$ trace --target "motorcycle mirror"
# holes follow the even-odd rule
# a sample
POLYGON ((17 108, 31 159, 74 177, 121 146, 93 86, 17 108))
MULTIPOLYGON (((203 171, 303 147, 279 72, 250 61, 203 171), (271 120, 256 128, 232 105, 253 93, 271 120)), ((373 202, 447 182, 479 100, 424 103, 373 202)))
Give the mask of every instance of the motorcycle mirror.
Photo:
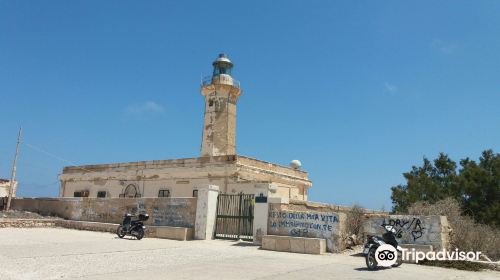
POLYGON ((395 230, 393 226, 387 225, 385 227, 386 230, 391 232, 395 232, 395 230))

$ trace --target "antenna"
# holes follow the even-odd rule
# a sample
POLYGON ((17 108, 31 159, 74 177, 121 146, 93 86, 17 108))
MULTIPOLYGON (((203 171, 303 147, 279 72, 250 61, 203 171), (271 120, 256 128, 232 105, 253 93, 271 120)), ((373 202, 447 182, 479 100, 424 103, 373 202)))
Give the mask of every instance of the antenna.
POLYGON ((16 151, 14 159, 11 177, 9 191, 8 195, 8 199, 6 209, 8 212, 10 209, 10 208, 12 197, 14 190, 14 183, 16 175, 16 167, 19 151, 19 146, 21 141, 22 127, 20 127, 19 130, 18 134, 18 138, 16 147, 16 151))

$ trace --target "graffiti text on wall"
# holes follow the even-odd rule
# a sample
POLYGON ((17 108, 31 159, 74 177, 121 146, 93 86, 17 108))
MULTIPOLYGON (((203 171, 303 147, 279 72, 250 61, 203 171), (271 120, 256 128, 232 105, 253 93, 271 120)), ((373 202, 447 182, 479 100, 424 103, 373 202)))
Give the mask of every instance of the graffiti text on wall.
POLYGON ((385 219, 382 225, 383 226, 389 225, 394 227, 396 231, 396 237, 398 238, 402 238, 404 232, 409 232, 413 238, 414 241, 422 237, 423 233, 423 229, 425 229, 422 225, 421 221, 419 218, 413 217, 414 218, 402 219, 394 219, 390 218, 387 223, 385 219))
POLYGON ((154 207, 152 213, 152 224, 155 225, 171 226, 184 227, 189 227, 189 223, 187 222, 187 218, 190 214, 190 209, 188 204, 184 204, 180 203, 176 204, 175 203, 171 203, 160 207, 154 207))
POLYGON ((85 207, 82 209, 82 213, 80 219, 86 221, 111 222, 113 218, 113 213, 110 212, 112 211, 107 212, 95 211, 93 208, 89 207, 85 207))
POLYGON ((330 213, 313 213, 303 212, 281 211, 271 211, 269 214, 271 229, 277 231, 281 228, 287 230, 291 236, 308 236, 309 233, 316 232, 321 235, 328 232, 332 232, 334 229, 334 224, 338 222, 338 216, 330 213))

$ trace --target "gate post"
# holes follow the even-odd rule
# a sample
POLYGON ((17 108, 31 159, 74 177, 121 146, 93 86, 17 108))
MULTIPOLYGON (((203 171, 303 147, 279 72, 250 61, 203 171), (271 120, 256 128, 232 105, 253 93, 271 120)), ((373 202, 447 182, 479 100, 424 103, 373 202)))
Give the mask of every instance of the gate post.
POLYGON ((268 234, 269 203, 284 203, 288 204, 289 199, 278 196, 275 192, 276 187, 271 183, 269 184, 263 184, 255 187, 258 189, 256 190, 254 210, 253 231, 253 243, 257 245, 261 245, 262 241, 262 236, 268 234))
POLYGON ((204 186, 198 187, 198 192, 196 213, 194 233, 194 238, 200 240, 212 239, 214 231, 215 225, 217 206, 217 200, 219 191, 219 187, 214 185, 206 185, 204 186))
POLYGON ((282 204, 283 203, 287 204, 289 200, 284 198, 278 197, 267 197, 267 202, 261 203, 256 202, 254 208, 254 215, 253 234, 254 238, 253 243, 257 245, 261 245, 262 241, 262 236, 268 234, 268 230, 269 208, 269 204, 272 203, 282 204))

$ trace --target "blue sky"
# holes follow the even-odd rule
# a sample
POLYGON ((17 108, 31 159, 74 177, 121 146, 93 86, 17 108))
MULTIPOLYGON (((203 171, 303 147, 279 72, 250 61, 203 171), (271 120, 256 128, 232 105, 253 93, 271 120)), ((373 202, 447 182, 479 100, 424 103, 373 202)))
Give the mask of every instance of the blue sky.
POLYGON ((484 149, 500 149, 500 1, 248 1, 237 3, 233 1, 0 1, 0 177, 9 177, 19 124, 23 126, 24 136, 18 167, 19 196, 58 195, 57 176, 65 165, 192 157, 199 155, 204 102, 199 92, 200 76, 211 74, 211 63, 218 53, 226 52, 235 63, 234 76, 241 81, 244 92, 239 101, 237 123, 237 153, 286 165, 293 159, 300 159, 313 182, 309 200, 347 204, 358 203, 366 207, 391 209, 390 187, 403 182, 402 173, 421 162, 423 156, 433 158, 441 151, 456 159, 468 156, 477 158, 484 149))

